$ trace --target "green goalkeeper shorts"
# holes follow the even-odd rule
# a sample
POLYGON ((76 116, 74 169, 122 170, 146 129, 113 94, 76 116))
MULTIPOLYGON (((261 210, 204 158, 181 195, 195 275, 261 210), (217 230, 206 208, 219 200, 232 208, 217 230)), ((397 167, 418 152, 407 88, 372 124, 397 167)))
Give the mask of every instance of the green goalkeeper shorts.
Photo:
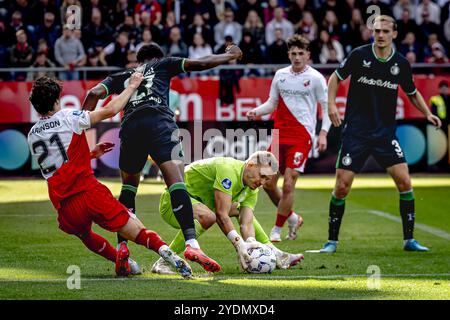
MULTIPOLYGON (((165 190, 160 197, 159 210, 161 216, 164 221, 173 227, 177 229, 181 229, 178 222, 172 209, 171 200, 170 194, 168 190, 165 190)), ((196 204, 202 203, 201 202, 191 197, 191 202, 193 206, 196 204)))

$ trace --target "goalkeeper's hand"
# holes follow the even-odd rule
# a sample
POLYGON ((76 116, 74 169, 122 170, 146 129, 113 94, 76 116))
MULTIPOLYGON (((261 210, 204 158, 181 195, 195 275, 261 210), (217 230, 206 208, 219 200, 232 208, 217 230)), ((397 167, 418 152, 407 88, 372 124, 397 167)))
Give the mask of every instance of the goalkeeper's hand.
POLYGON ((260 244, 253 238, 248 238, 247 241, 242 241, 244 240, 238 241, 240 242, 236 244, 236 248, 238 256, 239 263, 241 267, 244 271, 247 269, 248 265, 252 260, 252 259, 249 253, 249 249, 256 248, 260 246, 260 244))

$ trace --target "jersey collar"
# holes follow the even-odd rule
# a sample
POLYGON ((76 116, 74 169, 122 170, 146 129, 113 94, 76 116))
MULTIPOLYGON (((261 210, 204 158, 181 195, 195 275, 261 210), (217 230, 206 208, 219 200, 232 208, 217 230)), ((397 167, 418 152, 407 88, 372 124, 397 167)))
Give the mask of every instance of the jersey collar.
POLYGON ((305 66, 302 70, 298 72, 294 72, 292 66, 290 66, 290 70, 291 74, 294 74, 292 75, 297 76, 304 73, 305 72, 309 69, 309 65, 305 65, 305 66))
POLYGON ((376 59, 379 61, 384 63, 389 61, 393 56, 395 53, 395 48, 392 46, 391 45, 392 52, 389 57, 385 59, 383 58, 378 57, 376 54, 374 47, 374 43, 372 43, 372 52, 376 59))

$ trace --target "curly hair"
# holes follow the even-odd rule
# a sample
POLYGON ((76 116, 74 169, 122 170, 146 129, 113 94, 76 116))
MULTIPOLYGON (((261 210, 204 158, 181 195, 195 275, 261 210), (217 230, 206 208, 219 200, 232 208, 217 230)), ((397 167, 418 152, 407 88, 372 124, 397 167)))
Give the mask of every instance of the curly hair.
POLYGON ((140 49, 137 54, 137 59, 139 63, 144 63, 144 62, 155 58, 159 59, 164 57, 164 53, 159 45, 155 43, 152 43, 147 45, 143 45, 140 49))
POLYGON ((29 99, 35 109, 39 114, 44 115, 53 110, 55 102, 59 99, 62 88, 56 80, 51 78, 47 76, 44 76, 39 78, 35 81, 33 85, 31 94, 29 99))
POLYGON ((310 50, 310 43, 309 39, 302 35, 295 34, 295 35, 288 39, 287 42, 288 50, 289 50, 293 47, 298 47, 296 48, 302 49, 308 51, 310 50))

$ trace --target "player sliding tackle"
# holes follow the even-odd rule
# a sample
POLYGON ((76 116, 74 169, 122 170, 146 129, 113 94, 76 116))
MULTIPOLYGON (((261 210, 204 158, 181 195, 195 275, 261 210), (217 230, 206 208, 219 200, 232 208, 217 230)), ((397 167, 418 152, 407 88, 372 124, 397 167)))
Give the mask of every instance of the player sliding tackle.
MULTIPOLYGON (((271 247, 274 251, 277 258, 277 267, 285 269, 292 267, 303 259, 303 255, 286 253, 276 248, 270 241, 268 237, 254 216, 254 209, 256 205, 259 187, 267 183, 278 170, 278 162, 272 153, 264 151, 259 151, 250 156, 245 162, 231 158, 219 157, 197 161, 186 167, 185 174, 186 186, 191 198, 195 219, 197 238, 216 222, 236 249, 241 267, 245 269, 250 259, 247 252, 249 248, 259 246, 256 240, 271 247), (239 219, 242 238, 235 229, 230 217, 235 217, 239 219)), ((160 199, 160 213, 163 219, 174 228, 180 228, 174 215, 170 200, 169 192, 165 190, 160 199)), ((160 258, 153 267, 152 272, 163 274, 169 274, 173 273, 167 264, 160 258)), ((181 230, 169 246, 176 252, 182 252, 184 248, 184 240, 181 230)))
MULTIPOLYGON (((135 198, 140 179, 140 174, 147 160, 149 154, 162 172, 166 184, 169 190, 171 203, 174 208, 179 208, 175 213, 175 217, 184 234, 186 248, 184 255, 187 259, 197 262, 207 271, 216 272, 220 270, 220 265, 215 261, 204 254, 196 240, 192 207, 184 181, 184 164, 178 128, 175 122, 173 113, 168 104, 170 83, 171 78, 183 72, 206 70, 242 57, 242 52, 236 45, 229 46, 224 54, 206 56, 197 60, 172 57, 164 57, 164 53, 157 44, 150 44, 142 47, 137 54, 137 58, 140 65, 137 69, 145 75, 143 84, 132 97, 124 109, 124 116, 122 120, 120 134, 121 139, 119 164, 123 184, 119 201, 134 212, 135 208, 135 198), (174 158, 171 152, 176 149, 181 151, 174 158)), ((122 92, 133 70, 128 70, 110 76, 90 90, 83 105, 83 109, 92 110, 96 107, 98 100, 111 94, 122 92)))
POLYGON ((111 149, 112 144, 98 144, 93 151, 89 150, 85 131, 100 121, 114 116, 120 112, 142 81, 143 75, 135 72, 131 77, 127 86, 118 97, 98 111, 89 112, 66 109, 62 110, 59 102, 61 87, 55 80, 47 77, 39 78, 33 85, 30 101, 40 116, 39 120, 32 128, 28 135, 28 143, 33 157, 38 161, 43 177, 47 180, 49 197, 58 213, 59 228, 69 234, 75 235, 92 251, 115 263, 117 276, 127 276, 132 268, 136 269, 136 263, 130 259, 127 246, 122 244, 116 249, 105 239, 91 230, 92 222, 111 232, 118 232, 121 236, 156 252, 184 277, 189 278, 193 275, 189 265, 175 254, 156 233, 145 228, 138 218, 117 200, 106 187, 95 179, 90 163, 92 158, 99 157, 111 149))

